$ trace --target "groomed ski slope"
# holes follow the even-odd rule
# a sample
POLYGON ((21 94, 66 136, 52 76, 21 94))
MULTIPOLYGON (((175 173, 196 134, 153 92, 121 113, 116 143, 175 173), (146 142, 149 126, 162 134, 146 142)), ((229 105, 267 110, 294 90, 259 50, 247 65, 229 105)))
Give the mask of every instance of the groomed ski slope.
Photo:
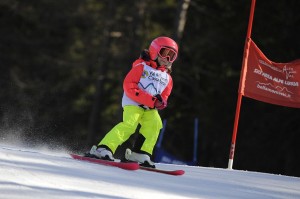
POLYGON ((117 168, 89 163, 71 159, 68 155, 68 152, 55 152, 43 149, 31 149, 8 145, 0 144, 0 199, 27 199, 39 198, 46 199, 69 198, 67 199, 92 198, 125 199, 129 198, 144 199, 142 198, 157 199, 209 198, 210 199, 218 198, 259 199, 281 199, 300 198, 300 178, 254 172, 232 170, 213 168, 193 167, 178 165, 157 164, 157 168, 172 169, 182 169, 187 172, 182 176, 173 176, 140 170, 134 171, 128 171, 117 168))

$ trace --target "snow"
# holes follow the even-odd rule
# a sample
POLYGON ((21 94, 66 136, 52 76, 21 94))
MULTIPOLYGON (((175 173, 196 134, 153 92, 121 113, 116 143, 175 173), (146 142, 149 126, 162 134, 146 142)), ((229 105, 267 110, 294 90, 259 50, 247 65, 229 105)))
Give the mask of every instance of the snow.
POLYGON ((182 176, 174 176, 156 173, 142 170, 132 171, 123 170, 118 168, 94 164, 71 159, 67 151, 56 152, 43 149, 32 149, 9 145, 0 144, 0 199, 24 199, 41 198, 46 199, 55 198, 72 198, 76 199, 87 198, 97 198, 120 199, 134 198, 138 199, 151 198, 163 199, 206 198, 212 199, 217 198, 226 198, 265 199, 270 198, 279 199, 300 198, 300 178, 255 172, 232 170, 216 168, 195 167, 180 165, 157 164, 157 168, 172 169, 183 169, 186 173, 182 176))

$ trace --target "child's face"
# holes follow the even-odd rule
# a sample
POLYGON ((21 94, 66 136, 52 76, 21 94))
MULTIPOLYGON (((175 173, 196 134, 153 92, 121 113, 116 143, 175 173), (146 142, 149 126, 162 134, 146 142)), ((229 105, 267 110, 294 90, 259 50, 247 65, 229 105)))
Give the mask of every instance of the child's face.
POLYGON ((159 56, 158 56, 158 61, 159 65, 170 66, 173 64, 167 60, 169 59, 166 57, 167 58, 163 58, 159 56))

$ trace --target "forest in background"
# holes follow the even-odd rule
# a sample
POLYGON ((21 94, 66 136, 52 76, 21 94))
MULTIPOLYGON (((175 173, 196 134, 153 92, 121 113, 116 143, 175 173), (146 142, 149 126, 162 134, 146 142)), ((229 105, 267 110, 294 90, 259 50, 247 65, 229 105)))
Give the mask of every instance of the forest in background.
MULTIPOLYGON (((121 98, 123 94, 122 82, 132 63, 139 55, 142 49, 147 48, 152 40, 157 36, 164 35, 174 38, 179 44, 179 58, 173 65, 173 73, 174 87, 168 103, 168 108, 160 112, 162 118, 168 121, 163 143, 164 149, 186 161, 192 161, 194 117, 199 119, 198 162, 199 166, 227 168, 237 98, 237 94, 250 9, 251 0, 236 1, 224 0, 154 0, 129 1, 109 0, 59 0, 0 0, 0 135, 1 141, 10 140, 19 140, 31 146, 43 144, 54 149, 65 147, 77 152, 88 150, 92 144, 97 144, 104 135, 122 119, 121 98)), ((264 103, 243 97, 233 168, 239 169, 300 176, 300 138, 299 109, 278 106, 264 103)), ((300 17, 299 13, 300 1, 294 0, 257 0, 253 23, 252 38, 265 55, 274 62, 288 62, 300 58, 300 17)))

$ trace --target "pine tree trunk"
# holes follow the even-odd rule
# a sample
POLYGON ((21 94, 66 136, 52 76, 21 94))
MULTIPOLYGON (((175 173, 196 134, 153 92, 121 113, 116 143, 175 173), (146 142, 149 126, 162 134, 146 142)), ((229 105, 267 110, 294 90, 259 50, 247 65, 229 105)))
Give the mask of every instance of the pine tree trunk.
POLYGON ((108 56, 108 51, 110 44, 110 31, 112 27, 114 16, 113 16, 115 8, 115 5, 113 0, 109 0, 108 3, 108 7, 106 15, 106 19, 107 19, 105 27, 102 34, 103 42, 101 43, 100 56, 98 64, 97 78, 95 95, 94 96, 94 100, 89 120, 88 133, 87 143, 88 145, 97 144, 98 140, 94 140, 98 132, 99 126, 99 124, 101 120, 101 110, 103 110, 102 98, 103 98, 104 87, 103 87, 107 72, 107 67, 105 67, 106 60, 108 56))
POLYGON ((185 27, 186 22, 187 18, 187 13, 191 0, 181 0, 179 5, 177 14, 175 24, 175 32, 174 39, 179 43, 182 38, 185 27))

